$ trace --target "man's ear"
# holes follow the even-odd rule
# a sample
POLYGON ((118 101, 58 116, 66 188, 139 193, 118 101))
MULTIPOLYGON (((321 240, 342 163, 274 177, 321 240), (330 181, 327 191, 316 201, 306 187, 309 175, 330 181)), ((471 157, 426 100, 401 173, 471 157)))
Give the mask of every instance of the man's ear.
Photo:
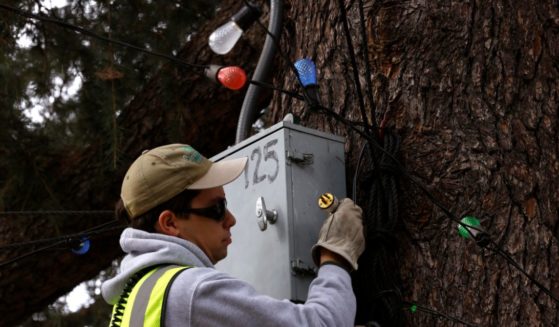
POLYGON ((160 233, 172 236, 178 236, 180 232, 176 223, 177 216, 171 211, 169 210, 165 210, 161 212, 156 223, 155 222, 155 227, 156 231, 160 232, 160 233))

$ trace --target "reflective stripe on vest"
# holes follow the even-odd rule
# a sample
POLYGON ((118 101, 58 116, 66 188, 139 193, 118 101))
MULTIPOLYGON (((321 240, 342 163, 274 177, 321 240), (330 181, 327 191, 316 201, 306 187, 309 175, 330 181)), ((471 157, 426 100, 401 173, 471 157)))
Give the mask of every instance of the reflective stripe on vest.
MULTIPOLYGON (((134 286, 126 303, 122 318, 122 322, 118 325, 122 327, 138 327, 143 326, 148 327, 157 327, 164 326, 165 312, 165 304, 171 284, 178 274, 186 269, 190 268, 190 266, 182 266, 170 265, 168 266, 158 267, 145 274, 134 286)), ((113 316, 111 320, 112 325, 115 316, 116 308, 116 304, 113 309, 113 316)))

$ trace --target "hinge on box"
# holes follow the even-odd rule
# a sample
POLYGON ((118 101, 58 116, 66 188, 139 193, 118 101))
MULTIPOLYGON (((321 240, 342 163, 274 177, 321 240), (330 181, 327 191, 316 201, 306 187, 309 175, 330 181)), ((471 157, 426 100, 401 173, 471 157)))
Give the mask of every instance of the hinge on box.
POLYGON ((286 152, 286 156, 289 161, 297 164, 304 165, 309 165, 313 164, 313 154, 311 153, 301 153, 294 150, 292 150, 286 152))
POLYGON ((306 265, 303 261, 299 259, 294 259, 296 260, 291 260, 291 270, 294 275, 298 275, 315 277, 317 273, 317 272, 316 268, 306 265))

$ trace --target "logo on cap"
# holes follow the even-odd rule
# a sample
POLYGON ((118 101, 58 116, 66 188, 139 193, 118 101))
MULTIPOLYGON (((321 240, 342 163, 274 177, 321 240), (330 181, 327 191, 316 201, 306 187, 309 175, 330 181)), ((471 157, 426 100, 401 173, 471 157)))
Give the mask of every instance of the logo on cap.
POLYGON ((203 158, 201 154, 192 147, 190 145, 186 145, 181 148, 186 152, 183 156, 184 159, 195 163, 198 163, 202 162, 203 158))

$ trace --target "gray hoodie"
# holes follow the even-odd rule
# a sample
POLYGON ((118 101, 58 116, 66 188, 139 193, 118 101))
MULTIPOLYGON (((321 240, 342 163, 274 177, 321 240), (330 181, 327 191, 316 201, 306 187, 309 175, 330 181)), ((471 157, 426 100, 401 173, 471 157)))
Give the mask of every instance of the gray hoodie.
POLYGON ((181 273, 172 284, 169 294, 166 310, 166 327, 183 326, 302 326, 353 326, 356 309, 356 301, 351 286, 350 275, 343 269, 333 265, 326 265, 320 268, 317 276, 311 283, 306 304, 295 304, 287 300, 279 300, 257 293, 253 287, 246 283, 216 270, 206 255, 194 244, 180 238, 128 228, 121 235, 120 244, 126 255, 121 264, 120 271, 115 277, 102 284, 102 295, 109 304, 116 303, 128 279, 136 272, 147 267, 164 263, 195 266, 181 273))

